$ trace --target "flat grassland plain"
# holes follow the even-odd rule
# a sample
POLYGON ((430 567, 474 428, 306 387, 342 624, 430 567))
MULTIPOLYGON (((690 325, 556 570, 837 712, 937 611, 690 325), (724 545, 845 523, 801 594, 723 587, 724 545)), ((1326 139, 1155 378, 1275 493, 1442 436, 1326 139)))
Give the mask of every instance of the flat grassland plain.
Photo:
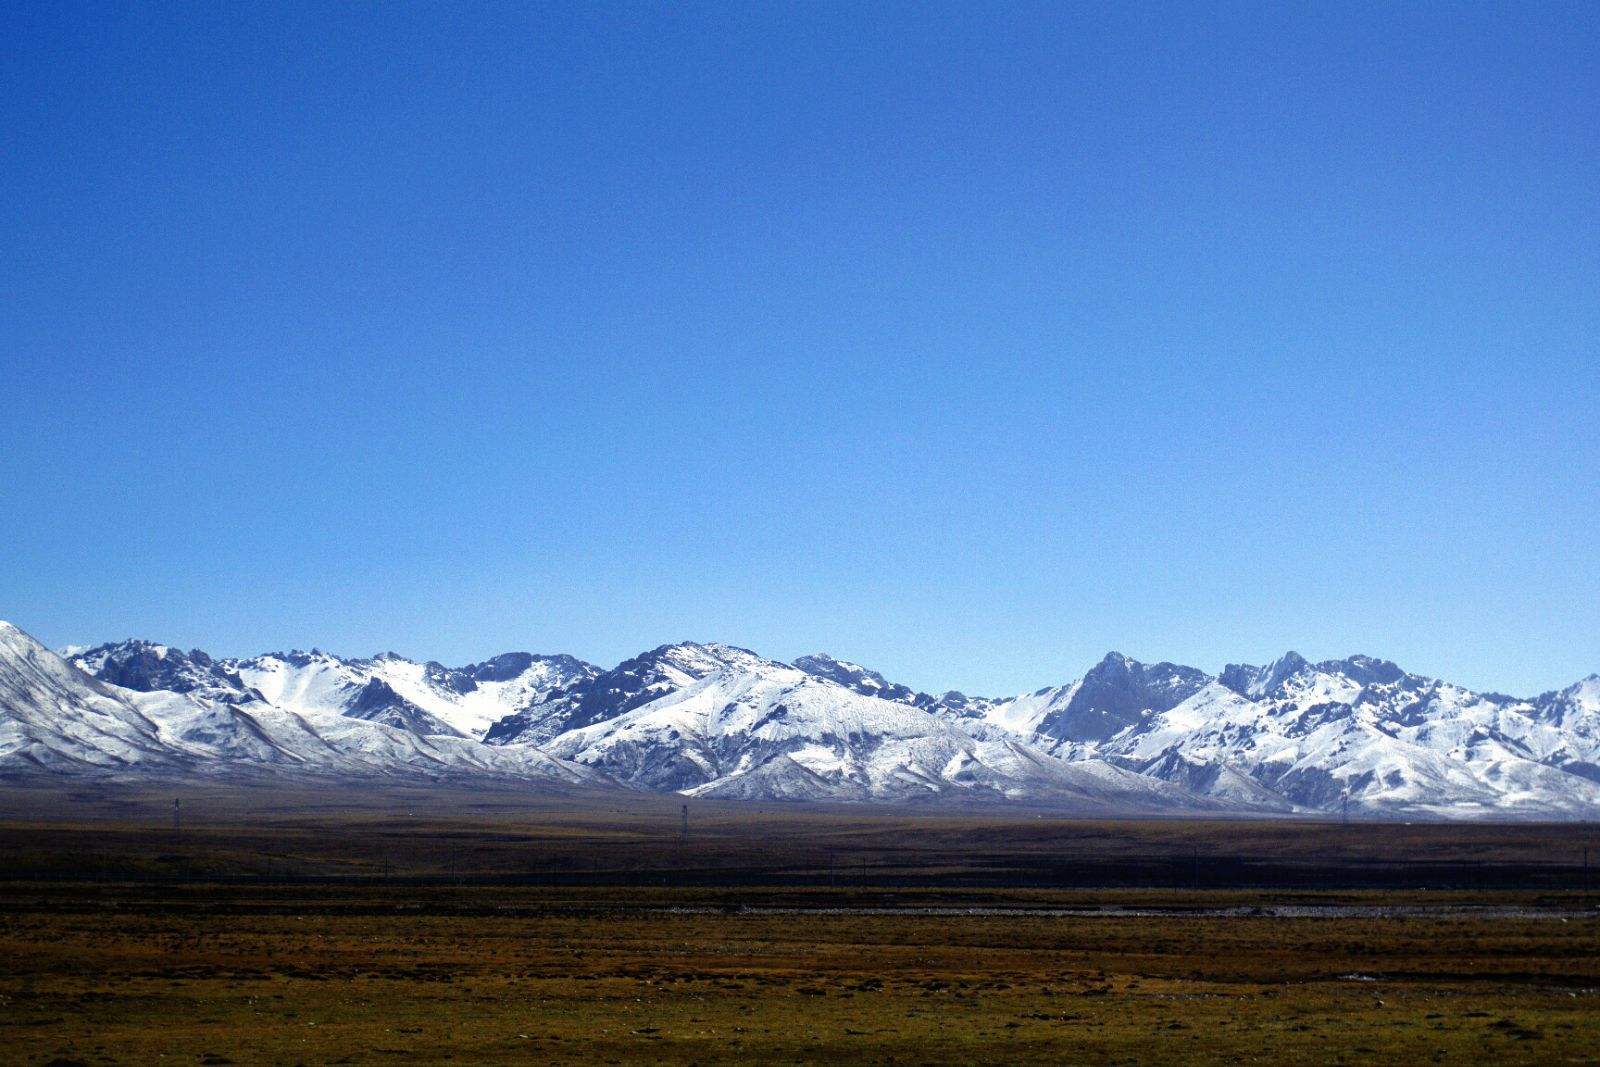
POLYGON ((1423 1063, 1600 1063, 1600 830, 1592 826, 1069 819, 1028 810, 918 810, 690 802, 687 836, 678 800, 588 795, 540 798, 494 789, 52 788, 0 787, 0 1063, 768 1062, 1423 1063))

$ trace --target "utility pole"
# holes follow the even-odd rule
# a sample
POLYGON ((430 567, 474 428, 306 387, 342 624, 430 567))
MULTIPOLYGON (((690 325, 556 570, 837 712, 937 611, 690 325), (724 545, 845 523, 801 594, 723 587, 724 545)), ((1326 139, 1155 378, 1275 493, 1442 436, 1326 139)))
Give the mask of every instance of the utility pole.
POLYGON ((179 832, 181 827, 181 818, 180 814, 181 808, 181 802, 179 798, 174 798, 173 802, 172 817, 172 828, 174 833, 179 832))
POLYGON ((679 840, 679 846, 686 845, 688 839, 689 827, 688 807, 685 803, 681 808, 681 824, 679 840))

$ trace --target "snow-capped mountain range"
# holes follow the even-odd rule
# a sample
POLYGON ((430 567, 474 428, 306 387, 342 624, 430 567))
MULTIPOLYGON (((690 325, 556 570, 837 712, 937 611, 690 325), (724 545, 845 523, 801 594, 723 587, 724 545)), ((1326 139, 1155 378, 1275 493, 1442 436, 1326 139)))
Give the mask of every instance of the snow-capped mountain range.
POLYGON ((606 669, 569 656, 508 653, 457 669, 388 654, 350 659, 313 649, 230 660, 135 639, 56 655, 10 624, 0 623, 0 775, 38 774, 498 778, 542 789, 630 789, 732 799, 848 801, 1014 801, 1098 814, 1339 813, 1401 817, 1600 818, 1600 675, 1528 700, 1478 693, 1365 656, 1311 663, 1292 652, 1265 666, 1230 665, 1217 675, 1171 663, 1146 664, 1112 653, 1076 681, 1007 699, 919 693, 860 665, 818 654, 784 664, 731 645, 687 642, 662 646, 606 669))
POLYGON ((19 776, 40 773, 227 778, 293 774, 329 777, 469 778, 483 776, 534 783, 550 789, 610 786, 605 774, 558 759, 530 745, 489 746, 451 733, 425 734, 327 710, 301 712, 270 703, 241 683, 230 666, 147 642, 129 642, 83 652, 70 662, 12 625, 0 621, 0 775, 19 776), (79 662, 140 685, 153 680, 183 688, 135 689, 105 681, 79 667, 79 662))

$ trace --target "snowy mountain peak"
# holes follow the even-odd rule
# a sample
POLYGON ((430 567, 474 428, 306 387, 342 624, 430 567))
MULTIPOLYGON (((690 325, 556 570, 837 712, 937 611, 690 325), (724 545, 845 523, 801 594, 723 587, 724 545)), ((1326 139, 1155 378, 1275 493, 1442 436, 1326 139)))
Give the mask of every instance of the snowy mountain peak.
POLYGON ((754 667, 771 662, 751 651, 740 647, 716 642, 684 641, 660 646, 635 658, 632 662, 655 664, 665 669, 682 671, 691 678, 698 678, 728 667, 754 667))
POLYGON ((459 668, 457 672, 479 683, 492 682, 508 682, 523 677, 536 667, 553 677, 570 679, 598 672, 599 668, 566 654, 538 655, 522 652, 507 652, 484 661, 459 668))
POLYGON ((853 662, 838 659, 824 652, 797 658, 793 665, 810 675, 833 682, 858 693, 926 710, 954 720, 982 720, 996 702, 980 697, 971 697, 957 690, 949 690, 940 695, 932 695, 889 680, 881 673, 853 662))
POLYGON ((540 656, 524 653, 506 653, 463 668, 450 668, 434 661, 419 663, 390 652, 367 659, 345 659, 315 650, 264 655, 227 664, 236 668, 243 679, 277 705, 301 712, 329 711, 397 725, 425 733, 444 733, 482 739, 495 722, 548 699, 552 693, 599 673, 600 669, 568 655, 540 656))
POLYGON ((343 662, 339 657, 316 648, 307 650, 301 649, 264 653, 247 659, 226 661, 232 666, 244 668, 259 664, 279 662, 298 668, 302 668, 317 664, 343 662))
POLYGON ((1339 673, 1361 685, 1392 684, 1408 677, 1407 673, 1391 661, 1364 655, 1358 654, 1339 660, 1326 661, 1317 665, 1317 669, 1332 673, 1339 673))
POLYGON ((792 661, 794 666, 818 677, 836 676, 841 679, 866 682, 873 688, 886 688, 889 684, 882 674, 856 663, 839 659, 823 652, 818 652, 813 654, 801 656, 792 661))
POLYGON ((1309 673, 1319 673, 1345 679, 1359 686, 1394 683, 1410 676, 1391 661, 1360 654, 1313 663, 1297 652, 1289 651, 1263 668, 1244 665, 1229 665, 1218 679, 1245 695, 1257 698, 1269 695, 1289 681, 1309 673))
POLYGON ((626 660, 607 672, 593 668, 561 689, 554 690, 492 723, 483 735, 490 744, 530 743, 541 744, 562 733, 611 719, 709 676, 726 671, 763 671, 780 666, 738 646, 715 643, 679 642, 658 647, 626 660))
POLYGON ((1211 677, 1194 668, 1165 662, 1147 665, 1118 653, 1108 654, 1077 683, 1059 692, 1034 727, 1037 732, 1057 742, 1101 742, 1150 715, 1174 707, 1207 684, 1211 677))
POLYGON ((671 789, 697 796, 794 799, 893 800, 957 796, 1038 798, 1084 807, 1150 810, 1184 806, 1197 799, 1174 787, 1097 763, 1069 764, 1013 739, 981 740, 930 712, 863 694, 791 667, 766 661, 759 671, 724 670, 621 715, 556 737, 547 748, 554 754, 653 789, 671 789))
POLYGON ((262 699, 261 694, 246 684, 236 671, 214 661, 203 651, 196 649, 186 653, 171 646, 130 638, 121 642, 105 644, 74 654, 69 661, 81 670, 106 682, 139 692, 165 691, 194 694, 229 703, 240 703, 262 699))
MULTIPOLYGON (((1591 675, 1586 678, 1563 689, 1543 694, 1532 702, 1531 714, 1536 718, 1577 736, 1586 743, 1585 762, 1600 765, 1600 675, 1591 675)), ((1597 765, 1596 779, 1600 781, 1600 766, 1597 765)))
POLYGON ((372 677, 356 691, 341 713, 347 717, 380 723, 423 736, 451 735, 462 736, 461 732, 442 719, 403 697, 381 677, 372 677))
POLYGON ((914 703, 920 694, 905 686, 890 682, 880 673, 853 662, 838 659, 824 652, 799 657, 792 662, 794 666, 812 676, 832 681, 861 694, 876 696, 904 703, 914 703))
POLYGON ((1262 698, 1280 687, 1283 683, 1304 671, 1312 669, 1310 663, 1297 652, 1289 651, 1264 667, 1242 664, 1228 664, 1218 678, 1221 683, 1241 695, 1254 699, 1262 698))

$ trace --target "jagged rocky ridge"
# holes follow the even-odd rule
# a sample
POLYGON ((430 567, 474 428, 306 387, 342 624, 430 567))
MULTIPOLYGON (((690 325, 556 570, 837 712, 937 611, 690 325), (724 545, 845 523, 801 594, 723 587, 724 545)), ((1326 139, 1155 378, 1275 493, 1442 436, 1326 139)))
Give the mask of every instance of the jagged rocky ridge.
MULTIPOLYGON (((316 650, 220 662, 168 649, 165 673, 128 671, 149 652, 146 643, 132 641, 75 654, 73 663, 143 684, 204 675, 214 698, 166 690, 124 691, 57 659, 53 669, 150 720, 137 734, 146 752, 92 750, 87 765, 118 772, 317 770, 343 762, 351 773, 405 773, 410 760, 427 760, 434 774, 505 774, 512 760, 527 764, 531 783, 681 790, 695 795, 800 800, 1028 799, 1095 814, 1225 810, 1225 806, 1183 789, 1092 760, 1070 765, 1000 731, 965 731, 924 710, 865 696, 733 646, 686 643, 659 648, 604 672, 568 657, 503 656, 465 669, 413 663, 391 654, 350 661, 316 650), (482 742, 460 734, 489 708, 511 709, 483 730, 482 742), (524 736, 542 731, 552 736, 543 750, 526 743, 524 736), (314 727, 321 748, 286 727, 314 727), (245 744, 239 735, 258 741, 262 724, 271 728, 265 744, 245 744), (395 750, 396 739, 408 739, 420 752, 395 750), (354 745, 363 759, 352 761, 344 750, 354 745), (592 735, 598 746, 591 752, 581 739, 592 735), (583 750, 575 761, 554 753, 583 750)), ((0 745, 0 765, 65 768, 71 742, 41 732, 13 752, 0 745)), ((13 629, 28 661, 56 658, 13 629)), ((82 699, 57 707, 61 718, 81 721, 88 711, 82 699)))
POLYGON ((492 744, 514 741, 547 742, 566 732, 609 720, 719 672, 751 670, 764 662, 754 652, 728 645, 686 643, 665 645, 625 661, 608 672, 593 668, 581 677, 575 677, 563 687, 553 689, 494 723, 483 736, 492 744))
POLYGON ((694 796, 780 799, 901 800, 938 796, 1051 800, 1079 809, 1152 811, 1218 808, 1217 804, 1183 789, 1093 760, 1069 763, 1003 731, 969 730, 910 703, 869 697, 787 665, 756 659, 736 669, 715 672, 613 718, 561 734, 545 746, 552 754, 652 789, 682 791, 694 796))
MULTIPOLYGON (((72 662, 119 705, 142 713, 178 700, 237 731, 236 717, 292 715, 345 729, 363 728, 435 748, 445 745, 467 773, 503 772, 497 751, 537 752, 562 772, 589 775, 588 782, 723 798, 872 801, 1010 799, 1099 812, 1335 812, 1408 817, 1593 818, 1600 814, 1600 676, 1527 700, 1473 692, 1364 655, 1313 663, 1291 652, 1268 666, 1230 665, 1216 676, 1174 663, 1146 664, 1112 653, 1075 682, 1005 699, 919 693, 858 665, 817 653, 784 665, 731 645, 686 643, 661 646, 607 670, 570 657, 512 653, 457 669, 387 655, 350 660, 313 650, 226 661, 140 641, 77 652, 72 662)), ((11 745, 15 721, 42 722, 36 708, 19 715, 0 689, 0 769, 24 765, 26 745, 11 745)), ((283 761, 232 742, 207 758, 253 766, 283 761)), ((136 733, 129 744, 162 746, 170 729, 136 733)))

